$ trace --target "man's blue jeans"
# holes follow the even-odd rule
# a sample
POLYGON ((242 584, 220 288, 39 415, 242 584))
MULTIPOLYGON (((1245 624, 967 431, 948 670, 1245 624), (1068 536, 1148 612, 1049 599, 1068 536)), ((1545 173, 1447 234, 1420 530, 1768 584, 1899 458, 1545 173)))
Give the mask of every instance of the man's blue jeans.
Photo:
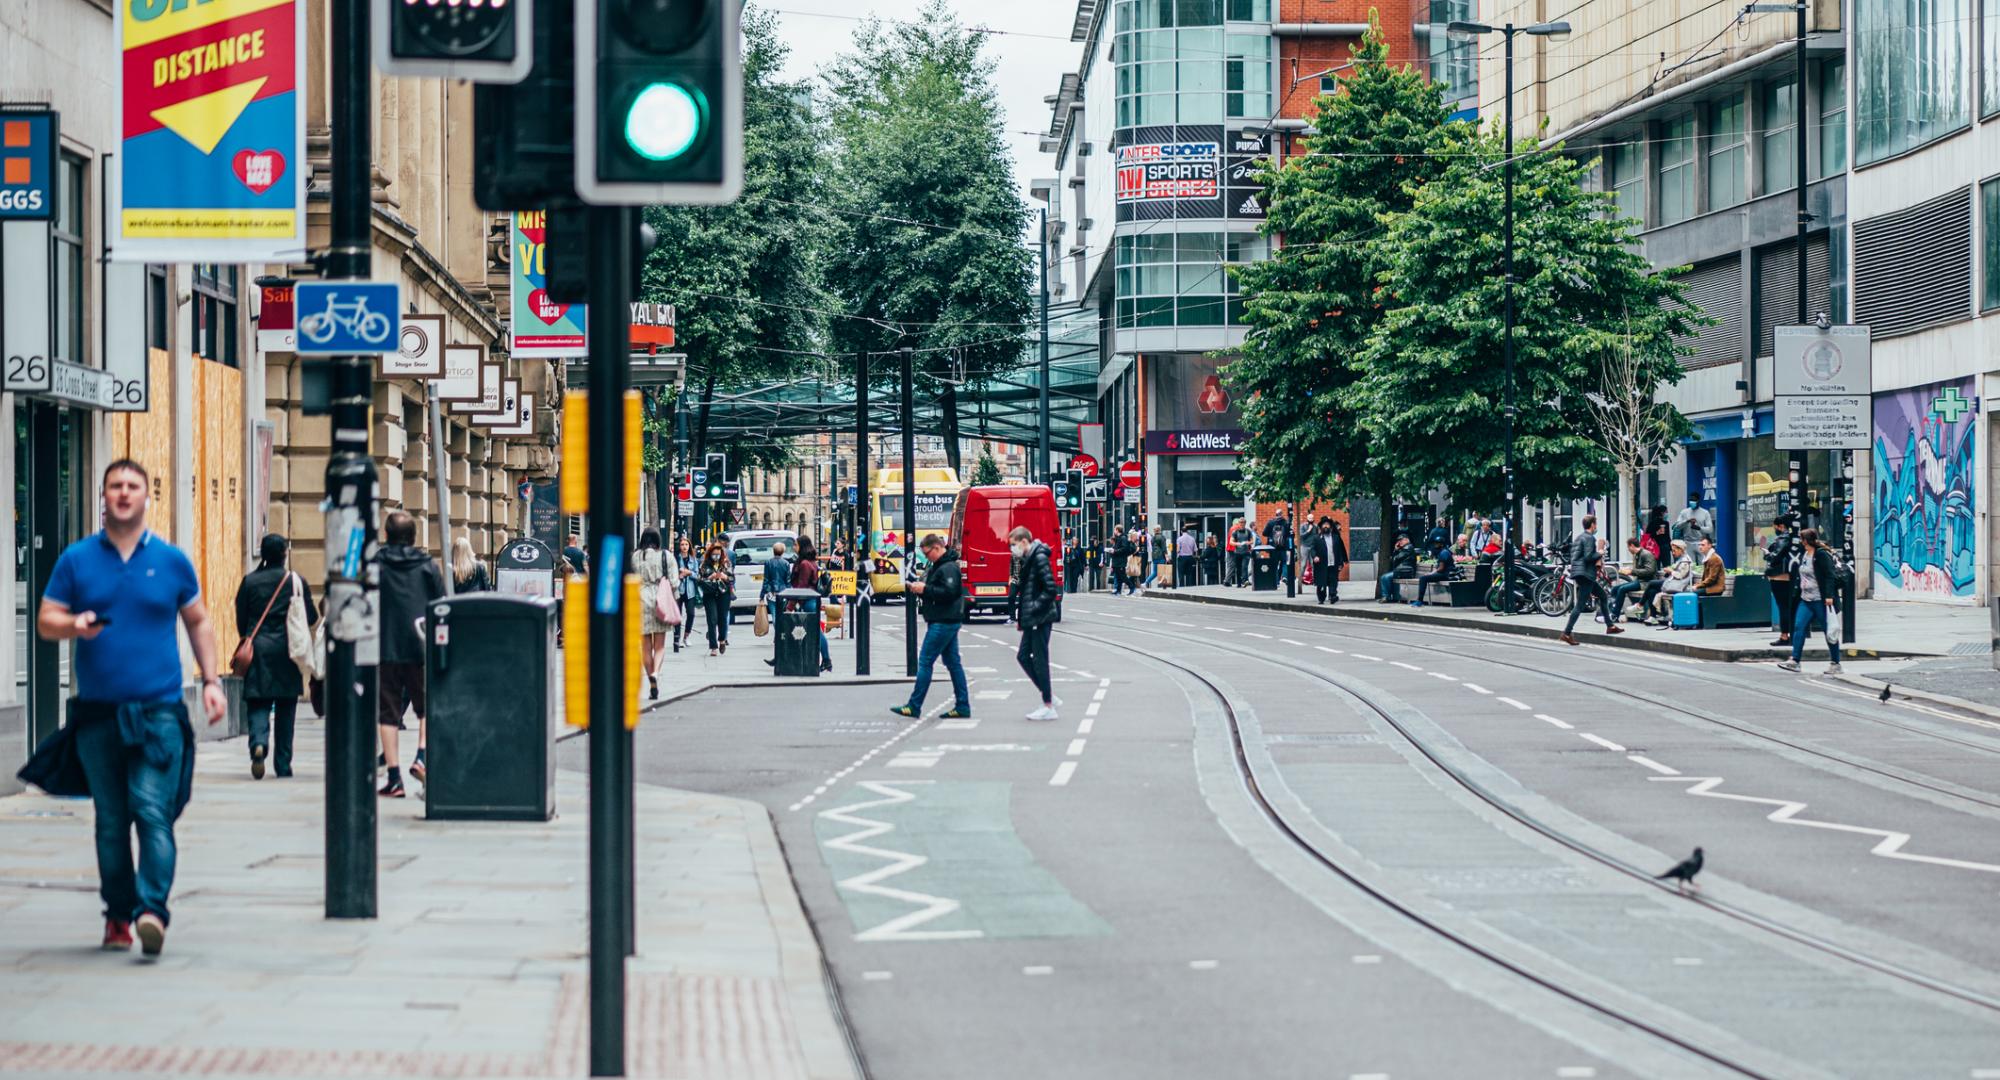
POLYGON ((951 679, 955 700, 955 708, 962 712, 970 713, 969 692, 960 654, 958 639, 961 623, 930 623, 927 629, 919 653, 916 680, 909 703, 909 708, 914 711, 921 711, 931 683, 935 662, 941 658, 951 679))
POLYGON ((129 922, 145 911, 157 914, 163 922, 169 920, 168 897, 173 882, 177 854, 173 830, 183 748, 178 728, 180 704, 162 705, 150 722, 175 724, 169 759, 163 767, 151 765, 139 750, 125 747, 116 720, 107 717, 80 722, 75 741, 94 802, 96 847, 105 917, 129 922), (136 825, 139 857, 135 873, 131 838, 136 825))
POLYGON ((1392 571, 1379 576, 1378 581, 1377 599, 1400 599, 1400 593, 1395 583, 1397 579, 1396 573, 1392 571))

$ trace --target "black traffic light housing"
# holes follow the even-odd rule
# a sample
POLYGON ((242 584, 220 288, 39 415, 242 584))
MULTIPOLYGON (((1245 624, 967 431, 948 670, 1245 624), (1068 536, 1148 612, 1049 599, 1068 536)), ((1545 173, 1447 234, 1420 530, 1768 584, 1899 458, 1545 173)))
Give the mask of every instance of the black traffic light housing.
POLYGON ((517 85, 475 85, 474 90, 474 200, 479 209, 500 212, 549 208, 562 200, 574 200, 575 147, 574 0, 533 0, 531 69, 517 85))
POLYGON ((734 0, 576 0, 575 85, 576 134, 575 189, 586 202, 601 205, 713 205, 731 202, 740 194, 743 180, 743 89, 739 3, 734 0))
POLYGON ((1068 493, 1067 500, 1060 504, 1064 509, 1081 509, 1083 502, 1083 492, 1084 476, 1081 469, 1071 469, 1066 474, 1066 480, 1068 493))
POLYGON ((371 31, 377 68, 385 74, 458 78, 478 82, 517 84, 528 74, 534 58, 533 17, 538 0, 483 0, 474 4, 459 0, 371 0, 371 31))

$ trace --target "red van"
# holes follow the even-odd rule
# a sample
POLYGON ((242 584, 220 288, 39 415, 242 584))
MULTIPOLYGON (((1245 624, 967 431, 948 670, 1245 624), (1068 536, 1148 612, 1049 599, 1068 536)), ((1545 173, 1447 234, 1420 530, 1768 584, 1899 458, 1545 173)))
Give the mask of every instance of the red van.
POLYGON ((1052 566, 1060 590, 1063 580, 1063 563, 1058 514, 1052 489, 1045 485, 996 485, 968 487, 960 492, 953 509, 948 543, 959 552, 970 613, 987 612, 1005 614, 1009 608, 1012 555, 1008 536, 1016 526, 1026 526, 1036 538, 1049 546, 1052 566))

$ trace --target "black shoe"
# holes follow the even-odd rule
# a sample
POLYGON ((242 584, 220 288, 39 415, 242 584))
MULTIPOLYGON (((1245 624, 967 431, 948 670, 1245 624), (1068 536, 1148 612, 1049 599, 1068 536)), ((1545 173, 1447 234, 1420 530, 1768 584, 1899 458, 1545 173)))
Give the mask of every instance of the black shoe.
POLYGON ((250 769, 253 779, 262 779, 265 774, 265 761, 267 753, 266 747, 262 745, 253 745, 250 751, 251 762, 250 769))
POLYGON ((942 718, 949 719, 968 719, 973 716, 969 708, 963 708, 955 707, 942 715, 942 718))
POLYGON ((650 679, 650 700, 657 700, 659 697, 659 687, 656 679, 650 679))
POLYGON ((387 783, 378 791, 378 795, 385 798, 406 798, 405 788, 400 781, 392 780, 387 783))
POLYGON ((280 768, 275 771, 274 776, 281 779, 293 777, 293 771, 289 768, 280 768))
POLYGON ((920 715, 920 711, 907 705, 902 705, 890 708, 890 710, 893 714, 907 718, 914 718, 920 715))

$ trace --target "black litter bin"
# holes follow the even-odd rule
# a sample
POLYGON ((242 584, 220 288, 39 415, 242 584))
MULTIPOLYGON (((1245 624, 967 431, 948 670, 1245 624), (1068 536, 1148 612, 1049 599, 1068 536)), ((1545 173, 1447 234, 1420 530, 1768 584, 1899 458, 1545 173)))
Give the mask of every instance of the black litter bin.
POLYGON ((778 593, 778 609, 775 618, 775 674, 779 676, 818 676, 820 672, 818 643, 819 615, 816 602, 821 599, 815 589, 789 588, 778 593))
POLYGON ((554 738, 559 711, 554 602, 548 598, 486 593, 438 599, 431 604, 427 626, 428 726, 426 818, 548 821, 554 815, 554 738))
POLYGON ((1256 545, 1253 550, 1252 571, 1253 591, 1275 591, 1279 584, 1279 572, 1278 553, 1272 545, 1256 545))

